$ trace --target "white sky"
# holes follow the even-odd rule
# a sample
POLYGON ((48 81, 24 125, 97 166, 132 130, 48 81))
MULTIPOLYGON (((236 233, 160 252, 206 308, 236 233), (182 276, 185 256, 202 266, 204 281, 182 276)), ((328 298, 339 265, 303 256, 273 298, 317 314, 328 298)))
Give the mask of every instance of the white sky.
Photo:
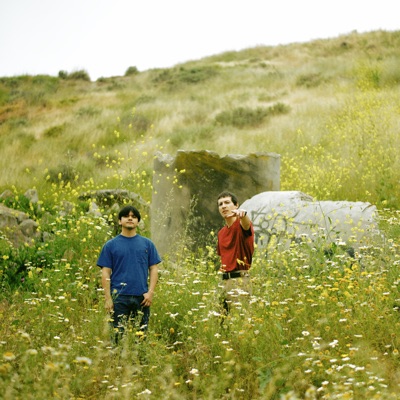
POLYGON ((261 45, 274 45, 309 41, 315 39, 336 37, 356 30, 361 33, 380 29, 389 31, 400 30, 400 22, 397 0, 201 0, 0 0, 0 76, 47 74, 57 76, 60 69, 68 72, 85 69, 93 80, 102 77, 123 75, 129 66, 135 66, 141 71, 153 68, 170 67, 182 62, 194 60, 232 50, 240 50, 261 45))

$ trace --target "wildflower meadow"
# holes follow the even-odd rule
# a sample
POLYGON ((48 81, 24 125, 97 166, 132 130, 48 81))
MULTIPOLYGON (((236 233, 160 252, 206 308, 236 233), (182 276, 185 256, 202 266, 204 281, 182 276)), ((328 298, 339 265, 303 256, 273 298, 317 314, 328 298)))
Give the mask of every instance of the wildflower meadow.
MULTIPOLYGON (((398 71, 385 60, 350 66, 351 58, 344 55, 335 65, 341 80, 313 72, 306 64, 300 76, 288 73, 292 64, 282 73, 265 63, 244 61, 234 70, 227 53, 225 71, 221 66, 205 68, 157 71, 99 82, 95 89, 95 101, 125 102, 121 118, 100 106, 85 103, 91 90, 88 83, 65 82, 62 90, 57 79, 44 79, 50 93, 20 91, 32 101, 40 96, 40 105, 49 113, 67 109, 74 114, 70 121, 57 120, 53 127, 45 127, 43 119, 29 134, 30 122, 19 107, 7 112, 19 112, 18 118, 0 124, 4 136, 14 134, 12 142, 20 160, 16 165, 1 146, 2 190, 9 189, 12 195, 1 201, 5 206, 25 213, 38 224, 39 237, 16 247, 7 226, 0 229, 0 400, 69 399, 194 399, 198 400, 396 399, 400 398, 400 245, 398 108, 398 71), (102 245, 117 233, 115 208, 100 206, 98 214, 91 211, 92 199, 83 199, 81 194, 106 189, 124 189, 137 193, 145 200, 139 234, 150 237, 151 202, 153 177, 152 162, 156 151, 170 151, 191 146, 246 153, 260 149, 281 154, 281 190, 300 190, 320 200, 345 200, 370 202, 378 207, 379 240, 360 244, 352 254, 347 253, 345 243, 327 246, 322 237, 312 245, 306 241, 256 250, 251 271, 252 293, 238 293, 229 315, 223 313, 215 234, 212 230, 195 252, 186 246, 187 238, 171 253, 163 255, 147 333, 134 323, 130 324, 117 348, 110 341, 109 315, 105 311, 100 269, 95 265, 102 245), (292 108, 282 106, 256 112, 243 108, 236 112, 213 113, 240 103, 252 106, 251 90, 257 93, 258 102, 290 99, 292 108), (235 78, 248 85, 251 77, 254 87, 237 86, 222 99, 235 78), (38 189, 39 201, 34 203, 23 194, 29 188, 38 189), (301 110, 301 98, 325 98, 301 110), (129 93, 124 85, 133 87, 137 97, 134 106, 129 93), (148 81, 153 85, 145 97, 141 91, 148 81), (292 94, 286 81, 301 88, 292 94), (260 82, 271 85, 263 93, 260 82), (205 97, 212 87, 216 97, 205 97), (194 87, 205 79, 209 85, 194 87), (276 118, 276 125, 269 125, 269 118, 276 118), (34 134, 43 131, 42 142, 34 134), (244 130, 251 118, 249 132, 244 130)), ((337 57, 352 46, 330 47, 315 47, 337 57)), ((18 79, 14 79, 14 96, 18 95, 18 79)), ((281 49, 280 57, 291 49, 281 49)), ((318 61, 325 68, 323 56, 318 61)))
MULTIPOLYGON (((310 248, 307 243, 295 243, 287 249, 273 248, 256 256, 251 270, 252 295, 238 295, 229 316, 223 315, 220 297, 220 277, 216 271, 216 255, 214 246, 206 246, 198 255, 182 246, 177 254, 168 254, 162 263, 149 330, 146 335, 135 325, 130 326, 120 346, 114 349, 110 343, 109 317, 103 308, 103 297, 96 260, 103 243, 115 234, 111 223, 112 215, 98 217, 89 215, 86 205, 76 200, 77 193, 95 183, 88 182, 84 188, 66 184, 61 175, 59 184, 53 183, 38 207, 26 203, 15 187, 13 206, 35 214, 43 232, 53 232, 50 240, 30 242, 21 248, 15 248, 2 236, 1 283, 1 338, 0 391, 4 399, 103 399, 157 398, 180 399, 327 399, 398 398, 400 347, 398 332, 400 323, 399 266, 399 213, 395 210, 381 210, 380 217, 385 239, 377 245, 363 246, 352 258, 338 246, 327 255, 323 246, 310 248), (67 213, 63 213, 61 205, 67 199, 76 206, 67 213)), ((145 192, 150 185, 149 175, 139 172, 126 178, 145 192)), ((210 232, 211 244, 214 233, 210 232)))

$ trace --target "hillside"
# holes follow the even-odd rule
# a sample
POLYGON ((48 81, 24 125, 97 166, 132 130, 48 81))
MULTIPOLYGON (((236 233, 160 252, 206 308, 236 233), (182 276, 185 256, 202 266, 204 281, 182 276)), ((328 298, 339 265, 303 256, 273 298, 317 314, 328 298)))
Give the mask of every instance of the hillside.
POLYGON ((301 190, 320 199, 340 199, 370 201, 380 206, 399 207, 398 184, 400 179, 398 130, 400 121, 399 97, 400 79, 400 32, 377 31, 364 34, 354 33, 336 38, 274 47, 258 47, 236 52, 229 52, 182 64, 170 69, 157 69, 139 72, 133 67, 128 68, 125 76, 101 78, 92 83, 83 71, 70 74, 60 71, 59 77, 43 76, 22 76, 0 79, 0 191, 14 186, 20 190, 35 186, 43 192, 52 183, 71 182, 79 191, 90 185, 97 187, 134 187, 150 201, 152 160, 156 151, 173 154, 179 149, 208 149, 223 155, 231 153, 245 154, 262 151, 279 153, 282 157, 281 190, 301 190))
MULTIPOLYGON (((0 392, 3 399, 239 399, 398 399, 400 383, 399 291, 400 279, 399 143, 400 111, 400 31, 347 35, 335 39, 225 53, 169 68, 138 72, 135 67, 128 67, 126 76, 101 78, 92 83, 85 71, 60 72, 59 76, 23 76, 0 79, 0 193, 7 192, 0 200, 0 214, 4 218, 0 233, 0 392), (102 288, 102 274, 96 264, 104 242, 115 235, 116 208, 93 209, 81 194, 93 189, 127 189, 152 202, 154 153, 159 152, 174 154, 179 149, 213 150, 222 156, 228 153, 272 152, 281 154, 281 190, 300 190, 321 200, 369 201, 379 207, 380 240, 365 241, 353 252, 343 240, 330 244, 323 228, 284 247, 271 240, 267 249, 256 248, 251 268, 251 294, 239 289, 228 315, 224 310, 215 231, 191 238, 191 225, 199 221, 188 217, 173 248, 162 259, 147 332, 137 319, 126 326, 124 337, 116 348, 110 340, 110 317, 102 288), (24 191, 37 187, 40 201, 30 201, 24 191), (14 245, 29 226, 33 235, 14 245), (189 250, 190 239, 202 244, 194 251, 189 250)), ((142 203, 143 235, 147 235, 149 223, 146 204, 142 203)), ((177 182, 178 173, 154 177, 177 182)), ((346 219, 355 233, 363 227, 346 219)), ((294 222, 284 213, 289 226, 294 222)))

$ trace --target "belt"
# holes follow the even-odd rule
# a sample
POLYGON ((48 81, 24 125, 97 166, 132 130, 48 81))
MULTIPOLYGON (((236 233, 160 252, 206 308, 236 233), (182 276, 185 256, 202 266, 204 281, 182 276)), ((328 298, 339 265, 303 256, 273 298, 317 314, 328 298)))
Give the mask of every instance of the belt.
POLYGON ((222 274, 222 278, 223 280, 227 280, 229 279, 241 277, 243 276, 241 272, 242 271, 235 271, 233 272, 227 272, 222 274))

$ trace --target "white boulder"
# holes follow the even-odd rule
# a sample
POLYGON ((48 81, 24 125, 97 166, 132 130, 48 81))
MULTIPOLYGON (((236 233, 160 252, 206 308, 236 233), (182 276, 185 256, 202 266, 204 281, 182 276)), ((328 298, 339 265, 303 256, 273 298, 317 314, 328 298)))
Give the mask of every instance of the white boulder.
POLYGON ((367 244, 379 234, 377 220, 377 210, 375 206, 365 202, 335 201, 316 201, 310 196, 299 191, 271 191, 258 194, 243 203, 240 207, 247 210, 253 222, 255 230, 256 242, 260 248, 265 248, 271 244, 290 244, 292 240, 307 242, 313 245, 335 243, 356 249, 367 244))

